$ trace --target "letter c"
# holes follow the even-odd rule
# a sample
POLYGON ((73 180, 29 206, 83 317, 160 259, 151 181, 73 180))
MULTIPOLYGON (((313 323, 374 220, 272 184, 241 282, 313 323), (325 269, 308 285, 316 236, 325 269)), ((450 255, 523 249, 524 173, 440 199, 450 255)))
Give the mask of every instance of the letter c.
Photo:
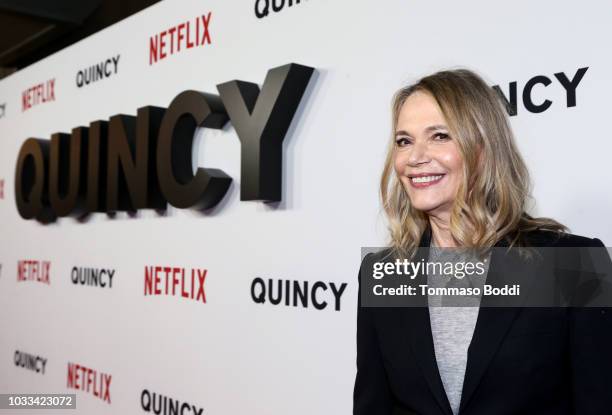
POLYGON ((232 180, 228 175, 219 169, 207 168, 197 168, 195 175, 192 168, 193 147, 193 140, 197 127, 204 127, 218 129, 222 129, 229 119, 222 102, 218 96, 195 91, 187 90, 176 96, 165 113, 159 129, 157 149, 157 170, 160 189, 167 202, 175 207, 183 209, 192 207, 198 209, 208 209, 219 203, 228 190, 232 180))
POLYGON ((327 302, 325 301, 324 301, 320 303, 317 301, 316 293, 317 289, 322 288, 320 289, 327 290, 327 288, 326 284, 320 281, 316 281, 313 285, 311 293, 311 300, 313 304, 318 310, 322 310, 323 309, 327 306, 327 302))
POLYGON ((104 288, 106 285, 107 284, 103 281, 102 276, 108 272, 104 269, 103 268, 100 272, 99 277, 99 283, 102 288, 104 288))
POLYGON ((105 77, 109 77, 112 73, 109 69, 108 71, 108 66, 111 62, 111 61, 110 57, 109 59, 106 59, 104 66, 104 71, 105 77))
POLYGON ((536 84, 542 84, 547 87, 552 81, 547 77, 542 75, 538 75, 530 79, 526 84, 523 90, 523 100, 525 108, 530 112, 535 113, 540 113, 544 111, 549 108, 552 103, 552 101, 545 99, 543 103, 538 105, 534 104, 531 97, 531 93, 533 88, 536 84))

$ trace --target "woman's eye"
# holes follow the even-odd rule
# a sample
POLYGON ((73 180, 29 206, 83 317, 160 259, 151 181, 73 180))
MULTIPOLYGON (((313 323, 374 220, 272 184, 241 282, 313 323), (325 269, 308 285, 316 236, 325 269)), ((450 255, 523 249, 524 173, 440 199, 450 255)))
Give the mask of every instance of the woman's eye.
POLYGON ((434 136, 435 139, 440 141, 444 141, 450 138, 448 134, 444 133, 436 133, 434 136))
POLYGON ((401 138, 397 138, 396 141, 396 145, 399 147, 403 147, 411 143, 410 142, 407 138, 403 138, 403 137, 401 138))

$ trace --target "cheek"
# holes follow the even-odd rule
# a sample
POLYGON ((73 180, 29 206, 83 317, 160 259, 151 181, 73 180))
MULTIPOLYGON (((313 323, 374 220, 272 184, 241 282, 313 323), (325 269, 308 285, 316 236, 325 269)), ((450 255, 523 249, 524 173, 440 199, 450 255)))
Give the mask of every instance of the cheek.
POLYGON ((463 160, 461 155, 454 145, 453 147, 448 149, 439 155, 439 159, 441 163, 445 166, 447 170, 457 176, 461 175, 463 171, 463 160))
POLYGON ((451 190, 452 194, 456 195, 458 191, 462 181, 463 175, 463 161, 461 157, 453 155, 449 157, 446 161, 446 165, 451 173, 452 179, 450 182, 451 190))
POLYGON ((395 172, 399 175, 402 175, 404 172, 405 164, 403 154, 400 152, 396 151, 394 154, 394 160, 393 158, 395 172))

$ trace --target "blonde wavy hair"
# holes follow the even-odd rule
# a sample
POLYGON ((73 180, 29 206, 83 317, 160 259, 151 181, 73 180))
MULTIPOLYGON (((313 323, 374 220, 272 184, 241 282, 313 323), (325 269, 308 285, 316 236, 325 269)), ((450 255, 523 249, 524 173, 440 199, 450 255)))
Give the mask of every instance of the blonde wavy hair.
POLYGON ((426 213, 417 210, 412 206, 405 190, 394 169, 395 135, 399 113, 406 99, 416 91, 428 92, 437 102, 446 121, 450 135, 456 142, 463 159, 463 179, 454 203, 450 221, 450 232, 459 246, 488 250, 503 238, 507 238, 510 246, 524 246, 524 233, 537 229, 550 230, 560 234, 569 229, 551 218, 534 218, 526 213, 526 204, 530 197, 530 177, 526 166, 517 148, 505 109, 499 95, 475 73, 467 69, 444 70, 424 77, 413 84, 399 90, 394 96, 392 106, 392 138, 389 145, 380 184, 380 190, 383 208, 387 217, 390 236, 389 244, 394 252, 410 256, 418 247, 421 237, 430 224, 426 213))

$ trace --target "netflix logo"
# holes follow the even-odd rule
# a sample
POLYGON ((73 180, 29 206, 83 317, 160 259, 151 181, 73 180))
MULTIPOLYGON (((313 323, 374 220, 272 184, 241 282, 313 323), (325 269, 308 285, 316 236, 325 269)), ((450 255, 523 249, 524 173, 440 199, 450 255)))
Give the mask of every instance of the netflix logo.
POLYGON ((4 198, 4 189, 5 181, 4 179, 0 179, 0 200, 3 200, 4 198))
POLYGON ((144 291, 144 296, 157 295, 177 296, 199 302, 206 303, 205 286, 204 286, 207 273, 207 269, 190 269, 188 272, 185 268, 164 266, 145 266, 144 291))
POLYGON ((22 113, 34 106, 51 101, 55 101, 55 95, 54 91, 55 79, 50 79, 44 83, 38 84, 29 88, 22 93, 22 113))
POLYGON ((210 33, 210 24, 212 12, 208 12, 207 14, 199 16, 189 21, 184 22, 165 30, 150 37, 149 46, 149 65, 152 65, 159 60, 163 60, 168 56, 189 49, 212 44, 210 33))
POLYGON ((17 281, 21 282, 24 281, 37 281, 43 283, 50 284, 50 271, 51 261, 25 260, 19 260, 17 266, 17 281))
POLYGON ((67 383, 67 387, 72 389, 81 390, 92 394, 96 397, 110 404, 111 402, 110 391, 110 387, 112 376, 108 374, 96 371, 96 370, 85 367, 81 365, 68 362, 67 383))

